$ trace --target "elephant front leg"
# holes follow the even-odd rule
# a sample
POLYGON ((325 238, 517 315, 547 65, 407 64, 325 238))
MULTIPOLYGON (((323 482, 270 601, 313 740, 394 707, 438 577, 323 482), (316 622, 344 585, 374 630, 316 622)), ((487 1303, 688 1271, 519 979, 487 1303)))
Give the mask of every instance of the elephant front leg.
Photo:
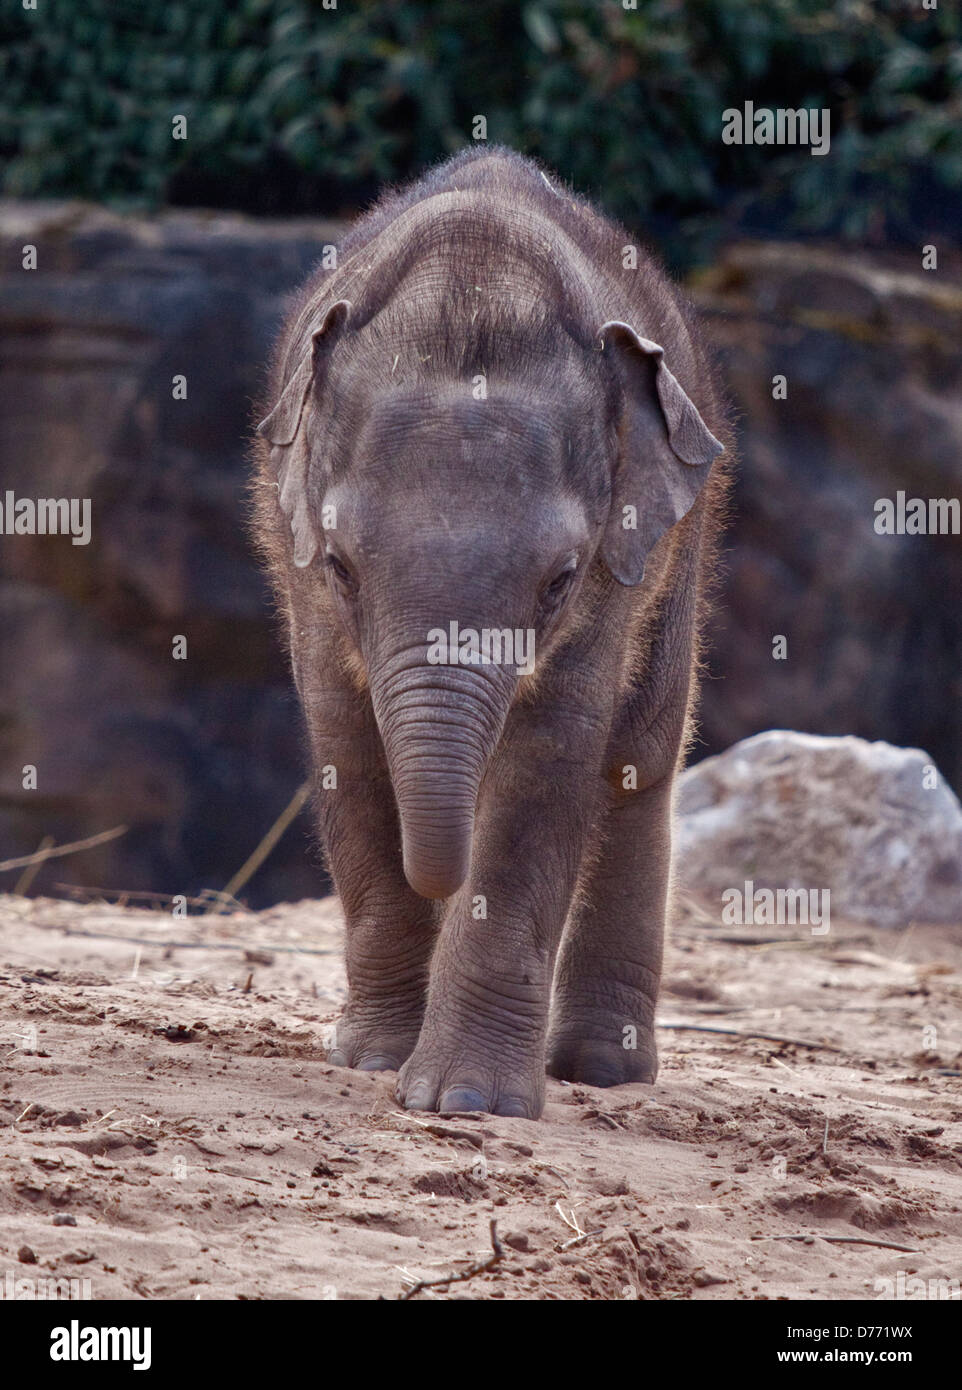
POLYGON ((425 1017, 416 1047, 400 1073, 396 1095, 405 1108, 418 1110, 469 1111, 538 1118, 545 1101, 545 1044, 552 978, 557 949, 576 880, 591 816, 591 792, 586 786, 582 759, 539 766, 533 755, 530 775, 520 778, 518 745, 505 747, 485 784, 475 835, 471 874, 465 886, 451 902, 435 955, 425 1017))
POLYGON ((339 736, 314 749, 320 780, 319 813, 327 860, 343 909, 348 997, 328 1060, 333 1064, 367 1071, 398 1070, 415 1046, 423 1019, 431 963, 440 919, 439 905, 420 897, 409 886, 403 874, 400 835, 393 792, 371 716, 346 735, 352 717, 358 721, 356 709, 343 708, 339 736))
POLYGON ((668 778, 607 811, 602 848, 583 887, 583 897, 568 929, 558 962, 547 1061, 548 1073, 560 1079, 605 1087, 631 1082, 655 1082, 658 1068, 655 1014, 661 972, 669 876, 671 782, 668 778))
POLYGON ((558 941, 535 937, 531 922, 505 906, 504 899, 487 894, 496 915, 480 921, 472 917, 471 897, 458 897, 439 944, 423 1025, 415 1048, 400 1072, 396 1098, 408 1109, 448 1112, 469 1111, 537 1118, 543 1109, 545 1096, 544 1054, 551 972, 558 941))
POLYGON ((688 722, 694 624, 694 568, 698 548, 693 543, 685 549, 686 572, 678 574, 658 613, 645 666, 617 717, 603 762, 606 798, 597 853, 581 885, 578 907, 569 923, 558 962, 547 1054, 547 1072, 560 1079, 605 1087, 631 1082, 654 1083, 658 1068, 655 1015, 662 965, 671 866, 672 790, 688 722))

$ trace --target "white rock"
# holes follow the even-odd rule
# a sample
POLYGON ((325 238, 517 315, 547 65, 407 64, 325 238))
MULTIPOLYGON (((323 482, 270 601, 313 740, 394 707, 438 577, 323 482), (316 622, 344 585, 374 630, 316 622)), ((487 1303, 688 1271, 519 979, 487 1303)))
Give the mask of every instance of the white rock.
POLYGON ((829 890, 832 916, 888 927, 901 927, 913 922, 958 922, 962 927, 962 807, 925 752, 849 737, 825 737, 775 730, 749 738, 687 770, 680 779, 675 847, 679 886, 722 906, 722 895, 752 883, 756 890, 798 889, 829 890))

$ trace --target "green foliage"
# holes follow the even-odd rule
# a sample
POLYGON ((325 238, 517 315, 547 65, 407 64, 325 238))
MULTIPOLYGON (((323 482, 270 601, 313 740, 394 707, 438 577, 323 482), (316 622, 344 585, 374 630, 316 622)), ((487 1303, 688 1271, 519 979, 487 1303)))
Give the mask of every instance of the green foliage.
POLYGON ((34 11, 10 2, 0 19, 0 189, 8 196, 81 196, 123 205, 198 204, 272 212, 334 212, 366 201, 384 181, 399 181, 470 141, 474 116, 486 116, 488 138, 536 155, 629 222, 667 240, 677 233, 693 246, 734 225, 860 237, 916 237, 952 221, 962 179, 962 49, 957 6, 945 0, 934 11, 913 0, 639 0, 634 10, 612 0, 339 0, 334 10, 318 0, 42 0, 34 11), (832 152, 820 159, 803 148, 723 145, 722 111, 748 101, 774 107, 826 107, 832 114, 832 152), (174 117, 187 117, 187 139, 172 138, 174 117))

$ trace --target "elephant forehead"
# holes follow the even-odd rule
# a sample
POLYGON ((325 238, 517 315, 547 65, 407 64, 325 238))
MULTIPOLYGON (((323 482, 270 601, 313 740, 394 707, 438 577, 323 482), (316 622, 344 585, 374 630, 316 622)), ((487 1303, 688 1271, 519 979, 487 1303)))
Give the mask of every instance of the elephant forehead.
POLYGON ((462 477, 530 474, 563 476, 561 466, 568 451, 566 414, 557 405, 511 390, 497 390, 481 400, 472 395, 470 385, 457 385, 386 393, 372 401, 358 445, 359 462, 380 466, 402 467, 414 474, 454 474, 462 477))
POLYGON ((396 557, 409 551, 416 557, 429 548, 442 567, 456 572, 458 557, 471 557, 472 563, 510 551, 520 563, 526 556, 535 563, 566 546, 577 548, 587 539, 590 527, 584 502, 567 487, 547 487, 517 472, 487 478, 475 472, 458 479, 450 474, 433 477, 428 469, 413 477, 398 469, 382 480, 344 475, 325 492, 324 501, 335 508, 339 533, 359 557, 388 552, 396 557))

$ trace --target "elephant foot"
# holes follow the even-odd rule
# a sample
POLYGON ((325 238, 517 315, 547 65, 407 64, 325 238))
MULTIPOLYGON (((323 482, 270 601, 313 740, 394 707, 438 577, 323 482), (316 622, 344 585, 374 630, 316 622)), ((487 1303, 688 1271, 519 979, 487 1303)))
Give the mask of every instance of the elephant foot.
POLYGON ((478 1112, 537 1120, 543 1110, 545 1095, 543 1060, 540 1051, 536 1059, 520 1064, 505 1057, 489 1056, 462 1040, 471 1034, 463 1034, 461 1041, 446 1045, 421 1040, 401 1069, 395 1094, 400 1104, 410 1110, 445 1112, 478 1112))
POLYGON ((560 1028, 552 1033, 548 1046, 546 1071, 557 1079, 605 1088, 631 1083, 654 1083, 658 1070, 657 1048, 653 1036, 621 1037, 620 1025, 609 1031, 607 1037, 599 1030, 560 1028), (623 1045, 635 1041, 635 1046, 623 1045))
POLYGON ((334 1044, 328 1054, 327 1060, 331 1065, 365 1071, 398 1071, 415 1048, 420 1030, 421 1014, 420 1008, 410 1020, 399 1019, 396 1011, 385 1017, 367 1014, 355 1016, 349 1011, 337 1023, 334 1044))

